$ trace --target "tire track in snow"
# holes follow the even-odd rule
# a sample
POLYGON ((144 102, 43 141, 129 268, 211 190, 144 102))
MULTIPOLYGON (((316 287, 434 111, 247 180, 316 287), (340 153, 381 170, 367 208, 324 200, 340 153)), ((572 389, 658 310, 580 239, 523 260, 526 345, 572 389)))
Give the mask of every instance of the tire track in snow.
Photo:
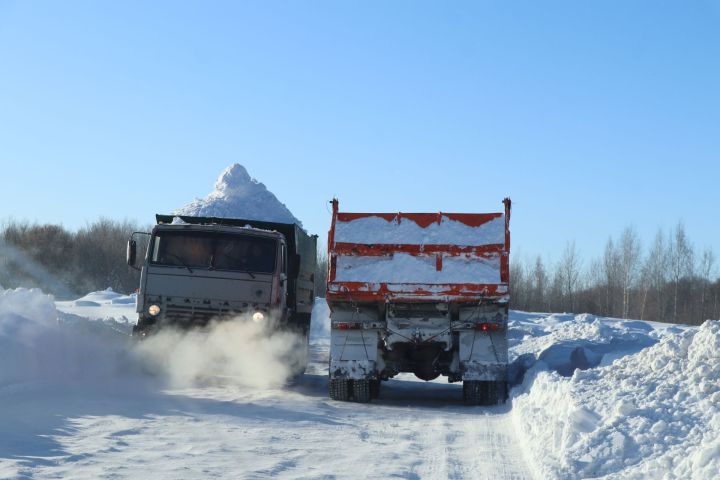
POLYGON ((252 390, 230 385, 167 391, 134 385, 132 378, 100 388, 93 384, 19 391, 2 396, 6 407, 0 414, 0 423, 10 425, 10 419, 33 418, 33 430, 22 430, 23 423, 16 420, 12 441, 3 447, 0 468, 1 476, 58 477, 69 476, 95 478, 110 475, 120 479, 152 476, 156 478, 303 478, 518 479, 532 478, 523 462, 521 444, 516 437, 507 407, 464 407, 458 385, 418 382, 407 376, 384 385, 379 399, 370 404, 334 402, 327 398, 326 361, 313 359, 310 371, 302 380, 282 390, 252 390), (45 439, 43 444, 36 443, 39 436, 45 439))

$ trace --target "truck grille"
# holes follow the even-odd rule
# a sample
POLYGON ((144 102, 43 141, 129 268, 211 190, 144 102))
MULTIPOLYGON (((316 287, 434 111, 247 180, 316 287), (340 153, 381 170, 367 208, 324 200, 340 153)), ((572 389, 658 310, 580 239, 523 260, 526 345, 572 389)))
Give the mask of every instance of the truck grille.
POLYGON ((204 325, 215 319, 225 318, 241 314, 242 312, 225 309, 219 309, 202 306, 192 305, 182 306, 184 305, 172 305, 165 308, 165 319, 173 322, 177 322, 183 324, 199 324, 204 325))

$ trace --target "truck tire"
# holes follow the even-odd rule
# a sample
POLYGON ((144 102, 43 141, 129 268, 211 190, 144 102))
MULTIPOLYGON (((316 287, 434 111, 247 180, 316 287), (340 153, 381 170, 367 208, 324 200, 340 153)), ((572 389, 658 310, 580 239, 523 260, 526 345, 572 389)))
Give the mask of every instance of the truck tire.
POLYGON ((463 381, 463 399, 465 404, 469 406, 483 405, 485 398, 485 390, 482 385, 484 382, 472 380, 463 381))
POLYGON ((503 403, 507 400, 507 381, 463 381, 463 397, 466 405, 479 405, 490 406, 503 403))
POLYGON ((370 395, 371 399, 375 399, 379 397, 381 384, 381 380, 377 379, 373 379, 375 380, 370 380, 370 395))
POLYGON ((496 384, 496 404, 505 404, 508 399, 508 381, 497 381, 496 384))
POLYGON ((345 379, 329 379, 329 395, 331 399, 341 401, 349 401, 349 393, 350 389, 349 380, 345 379))
POLYGON ((364 379, 360 380, 352 380, 352 388, 354 401, 360 403, 369 403, 371 399, 371 380, 364 379))

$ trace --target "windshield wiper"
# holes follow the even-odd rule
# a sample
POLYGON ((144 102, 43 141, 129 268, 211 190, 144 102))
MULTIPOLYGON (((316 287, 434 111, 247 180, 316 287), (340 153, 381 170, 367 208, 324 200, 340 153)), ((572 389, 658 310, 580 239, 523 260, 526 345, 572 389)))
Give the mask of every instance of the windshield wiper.
POLYGON ((246 273, 250 275, 252 279, 254 279, 256 278, 254 274, 248 270, 240 270, 241 272, 246 273))
POLYGON ((182 258, 175 254, 171 253, 165 253, 166 256, 172 257, 178 260, 182 266, 186 268, 191 274, 193 274, 193 270, 184 262, 182 258))

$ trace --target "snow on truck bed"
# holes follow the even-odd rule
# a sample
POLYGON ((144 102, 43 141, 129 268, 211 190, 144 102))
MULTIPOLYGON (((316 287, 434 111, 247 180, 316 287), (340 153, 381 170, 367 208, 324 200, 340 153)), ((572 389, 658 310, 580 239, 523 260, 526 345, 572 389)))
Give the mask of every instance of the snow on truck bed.
POLYGON ((423 228, 410 218, 394 217, 391 221, 379 216, 369 216, 346 221, 338 220, 335 227, 335 242, 370 244, 394 244, 478 246, 504 243, 505 227, 504 215, 498 214, 498 216, 478 226, 468 225, 460 221, 451 219, 445 215, 441 215, 440 223, 434 222, 423 228))
POLYGON ((504 215, 500 213, 482 214, 363 214, 334 212, 334 228, 331 232, 330 254, 332 259, 330 283, 330 292, 342 291, 377 291, 384 284, 387 292, 417 292, 420 284, 423 292, 433 292, 432 285, 498 285, 504 283, 501 273, 503 259, 501 253, 505 245, 506 228, 504 215), (337 283, 344 282, 368 284, 364 287, 353 286, 337 287, 337 283))
POLYGON ((391 256, 370 257, 358 256, 338 256, 336 264, 336 272, 335 281, 346 282, 358 282, 424 284, 442 284, 465 283, 494 284, 500 283, 500 261, 498 257, 486 259, 481 257, 463 256, 443 258, 442 271, 436 271, 436 261, 435 256, 416 256, 404 253, 396 253, 391 256))

